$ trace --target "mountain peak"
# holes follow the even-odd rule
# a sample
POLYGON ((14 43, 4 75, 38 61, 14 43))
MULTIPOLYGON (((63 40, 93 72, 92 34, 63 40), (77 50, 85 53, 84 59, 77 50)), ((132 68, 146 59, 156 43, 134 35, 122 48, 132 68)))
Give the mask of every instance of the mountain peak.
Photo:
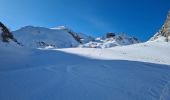
POLYGON ((150 39, 152 40, 156 40, 161 37, 164 37, 165 40, 164 41, 168 42, 169 41, 170 31, 170 12, 169 10, 167 18, 160 31, 156 33, 154 37, 150 39))
POLYGON ((118 46, 130 45, 138 43, 140 43, 140 42, 137 38, 128 36, 124 33, 116 34, 113 32, 107 32, 105 36, 97 38, 95 40, 88 43, 86 43, 80 46, 80 47, 89 48, 108 48, 118 46))

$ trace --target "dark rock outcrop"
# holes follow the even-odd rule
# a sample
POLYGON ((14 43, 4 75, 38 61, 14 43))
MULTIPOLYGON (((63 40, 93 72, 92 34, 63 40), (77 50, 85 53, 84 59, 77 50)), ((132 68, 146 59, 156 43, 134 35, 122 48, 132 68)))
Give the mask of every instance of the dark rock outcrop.
POLYGON ((17 41, 14 37, 13 35, 5 25, 1 22, 0 23, 0 33, 2 40, 1 41, 5 42, 9 42, 11 40, 15 42, 20 45, 23 45, 17 41))
POLYGON ((159 38, 160 36, 165 37, 165 41, 168 42, 169 41, 170 31, 170 10, 167 17, 167 18, 160 31, 156 33, 156 35, 152 38, 151 39, 151 40, 155 40, 159 38))
POLYGON ((106 34, 106 38, 112 38, 116 36, 115 33, 110 32, 106 34))

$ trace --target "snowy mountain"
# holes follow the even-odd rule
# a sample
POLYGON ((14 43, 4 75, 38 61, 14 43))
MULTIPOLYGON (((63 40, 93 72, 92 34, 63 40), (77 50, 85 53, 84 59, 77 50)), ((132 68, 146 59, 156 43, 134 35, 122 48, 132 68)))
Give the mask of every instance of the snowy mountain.
POLYGON ((39 27, 27 26, 18 30, 13 32, 13 33, 17 38, 20 42, 21 41, 24 46, 29 47, 35 48, 50 47, 61 48, 76 47, 80 44, 86 42, 88 42, 92 40, 92 38, 88 36, 76 33, 67 28, 63 26, 58 27, 49 29, 50 28, 39 27))
MULTIPOLYGON (((61 26, 49 29, 50 28, 36 27, 31 26, 27 26, 13 32, 19 41, 21 41, 24 46, 35 48, 42 48, 46 47, 63 48, 77 47, 92 48, 107 48, 121 45, 129 45, 139 43, 139 41, 137 38, 126 36, 125 34, 117 35, 113 37, 107 37, 105 36, 101 38, 94 38, 81 33, 77 33, 68 28, 64 27, 66 26, 61 26)), ((106 34, 107 35, 110 33, 106 34)))
POLYGON ((169 40, 170 32, 170 10, 167 17, 167 18, 165 22, 160 31, 156 33, 154 37, 151 38, 151 41, 164 41, 168 42, 170 39, 169 40))
POLYGON ((140 42, 137 38, 128 36, 125 34, 115 35, 117 34, 111 33, 107 33, 106 36, 105 36, 101 38, 96 38, 95 40, 85 44, 84 44, 79 47, 90 48, 108 48, 118 46, 130 45, 133 44, 140 43, 140 42))
POLYGON ((10 32, 0 25, 0 96, 0 100, 170 100, 170 42, 165 42, 165 40, 169 35, 169 21, 166 21, 166 23, 161 30, 153 37, 152 41, 148 41, 144 43, 139 43, 139 40, 133 37, 126 36, 125 34, 117 35, 113 33, 109 33, 103 37, 94 39, 83 34, 73 32, 73 31, 63 26, 49 29, 50 28, 36 27, 30 26, 24 27, 14 32, 14 36, 25 46, 17 46, 13 45, 14 41, 18 43, 10 32), (79 46, 87 48, 69 48, 79 46), (56 47, 54 48, 42 48, 44 47, 56 47))

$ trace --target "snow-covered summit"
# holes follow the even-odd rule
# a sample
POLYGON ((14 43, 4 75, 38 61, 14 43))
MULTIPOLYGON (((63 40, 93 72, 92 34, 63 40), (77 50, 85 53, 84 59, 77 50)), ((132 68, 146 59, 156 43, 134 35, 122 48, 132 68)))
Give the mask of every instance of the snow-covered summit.
POLYGON ((80 35, 72 31, 64 26, 62 26, 54 28, 35 27, 33 26, 27 26, 13 32, 15 36, 16 36, 18 40, 22 42, 24 46, 35 48, 44 47, 50 47, 48 46, 59 48, 78 47, 77 46, 81 43, 81 39, 89 37, 84 35, 85 36, 81 37, 83 35, 80 35))
POLYGON ((58 26, 50 29, 57 30, 62 30, 67 32, 73 36, 78 42, 82 44, 87 43, 94 40, 95 39, 91 36, 86 35, 86 34, 74 32, 73 30, 65 26, 58 26))
POLYGON ((165 22, 160 31, 155 34, 151 39, 151 41, 164 41, 168 42, 169 41, 170 31, 170 10, 167 17, 167 18, 165 22))

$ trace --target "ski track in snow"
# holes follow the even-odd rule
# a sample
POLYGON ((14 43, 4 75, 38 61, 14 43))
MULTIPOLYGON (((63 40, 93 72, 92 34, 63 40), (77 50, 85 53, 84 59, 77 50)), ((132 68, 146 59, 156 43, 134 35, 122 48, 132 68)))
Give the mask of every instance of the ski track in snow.
POLYGON ((164 87, 161 94, 160 99, 161 100, 170 100, 170 81, 168 81, 166 85, 164 87))
POLYGON ((168 61, 169 56, 165 54, 160 55, 158 54, 159 50, 163 50, 163 53, 169 53, 169 51, 165 49, 159 49, 153 50, 158 47, 155 45, 148 45, 145 49, 141 49, 144 44, 135 45, 124 47, 117 47, 109 49, 87 49, 83 48, 50 50, 40 50, 21 48, 4 47, 0 48, 1 55, 0 58, 0 100, 170 100, 170 65, 168 61), (140 52, 146 54, 141 54, 134 52, 137 47, 140 52), (148 49, 148 53, 144 51, 148 49), (161 59, 165 57, 167 57, 167 59, 161 59))

